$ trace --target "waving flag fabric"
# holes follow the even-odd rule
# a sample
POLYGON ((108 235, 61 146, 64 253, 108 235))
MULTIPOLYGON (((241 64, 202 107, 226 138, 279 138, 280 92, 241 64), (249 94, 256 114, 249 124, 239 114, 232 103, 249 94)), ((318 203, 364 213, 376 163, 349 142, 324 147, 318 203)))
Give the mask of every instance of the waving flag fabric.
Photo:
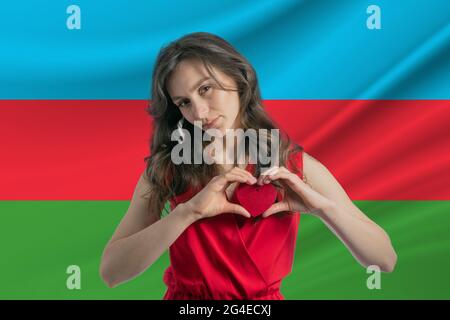
POLYGON ((194 31, 207 31, 225 38, 247 57, 256 69, 266 108, 281 128, 330 170, 359 208, 387 231, 399 256, 395 272, 381 275, 381 289, 369 290, 366 283, 369 275, 319 219, 304 215, 301 222, 293 271, 283 283, 282 291, 286 299, 383 299, 450 298, 450 130, 450 2, 437 0, 373 1, 154 1, 46 1, 11 2, 2 4, 0 24, 0 239, 2 254, 0 261, 0 299, 161 299, 165 290, 161 275, 169 263, 167 252, 141 276, 111 290, 101 281, 98 269, 103 248, 127 209, 137 180, 145 165, 152 124, 144 110, 148 103, 153 64, 160 47, 181 36, 194 31), (68 266, 79 266, 81 273, 81 289, 73 290, 67 288, 68 266), (381 29, 369 29, 367 7, 377 5, 380 9, 381 29), (79 29, 68 27, 73 11, 67 9, 73 5, 79 8, 79 29))

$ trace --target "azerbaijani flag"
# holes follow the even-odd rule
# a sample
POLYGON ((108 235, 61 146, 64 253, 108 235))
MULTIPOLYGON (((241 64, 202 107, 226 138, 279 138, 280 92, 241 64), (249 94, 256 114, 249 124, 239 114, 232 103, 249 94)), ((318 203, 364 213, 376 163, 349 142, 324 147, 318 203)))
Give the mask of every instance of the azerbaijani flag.
POLYGON ((398 254, 397 266, 393 273, 381 274, 381 290, 369 290, 365 282, 369 275, 318 218, 302 215, 293 270, 283 283, 282 291, 286 299, 450 299, 450 71, 450 2, 437 0, 371 1, 179 1, 151 3, 147 1, 77 1, 80 28, 70 28, 72 1, 46 1, 2 3, 0 22, 0 238, 0 299, 161 299, 166 288, 161 278, 169 262, 167 252, 142 275, 113 289, 108 288, 99 277, 99 264, 103 248, 126 211, 139 176, 144 169, 152 127, 151 120, 145 112, 150 94, 151 73, 156 54, 163 45, 187 33, 205 31, 217 34, 232 43, 255 66, 267 111, 292 138, 329 169, 361 210, 387 231, 398 254), (81 288, 73 290, 67 288, 68 267, 78 265, 81 271, 81 288), (380 7, 381 29, 369 29, 367 7, 373 3, 380 7))

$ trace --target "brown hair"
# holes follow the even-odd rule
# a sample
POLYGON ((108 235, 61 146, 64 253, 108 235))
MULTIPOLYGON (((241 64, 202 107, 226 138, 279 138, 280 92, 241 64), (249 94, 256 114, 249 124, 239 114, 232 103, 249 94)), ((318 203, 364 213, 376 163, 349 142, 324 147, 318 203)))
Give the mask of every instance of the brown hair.
MULTIPOLYGON (((150 155, 145 158, 146 164, 146 177, 150 183, 151 187, 149 191, 149 212, 161 216, 165 203, 172 197, 185 191, 188 186, 200 187, 206 185, 212 177, 219 174, 219 169, 217 165, 199 164, 183 164, 175 165, 171 160, 171 149, 179 142, 171 140, 171 135, 182 115, 178 108, 172 101, 166 87, 167 82, 175 68, 182 60, 194 58, 202 62, 210 75, 218 84, 222 90, 232 90, 223 87, 212 72, 211 67, 218 68, 225 74, 233 79, 237 85, 240 103, 238 117, 241 121, 241 128, 246 129, 252 128, 256 130, 261 129, 278 129, 263 108, 256 74, 254 69, 251 65, 239 52, 223 39, 213 34, 202 32, 196 32, 184 36, 170 43, 161 49, 157 57, 153 72, 151 93, 152 98, 146 110, 153 119, 153 134, 150 145, 150 155)), ((303 150, 301 146, 291 142, 289 136, 280 130, 279 157, 280 166, 285 165, 288 158, 288 153, 303 150)), ((193 137, 193 125, 184 120, 183 128, 188 130, 193 137)), ((257 176, 261 170, 258 162, 256 172, 257 176)))

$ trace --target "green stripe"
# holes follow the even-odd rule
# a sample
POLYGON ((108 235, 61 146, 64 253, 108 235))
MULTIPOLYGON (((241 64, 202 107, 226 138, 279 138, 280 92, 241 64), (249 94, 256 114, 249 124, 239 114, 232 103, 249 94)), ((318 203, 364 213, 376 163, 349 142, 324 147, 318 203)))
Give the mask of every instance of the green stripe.
MULTIPOLYGON (((0 228, 0 239, 2 255, 0 262, 0 299, 161 299, 165 291, 162 275, 169 262, 167 252, 152 267, 138 277, 113 289, 108 288, 99 277, 99 263, 103 248, 128 207, 129 201, 1 201, 0 206, 1 223, 0 228), (81 290, 67 290, 66 285, 66 267, 73 264, 81 267, 81 290)), ((366 286, 367 272, 354 259, 346 248, 327 228, 318 218, 302 215, 293 271, 283 282, 282 291, 287 299, 450 299, 450 258, 449 251, 450 201, 354 201, 359 208, 387 231, 398 253, 398 262, 393 274, 381 273, 381 290, 369 290, 366 286)))

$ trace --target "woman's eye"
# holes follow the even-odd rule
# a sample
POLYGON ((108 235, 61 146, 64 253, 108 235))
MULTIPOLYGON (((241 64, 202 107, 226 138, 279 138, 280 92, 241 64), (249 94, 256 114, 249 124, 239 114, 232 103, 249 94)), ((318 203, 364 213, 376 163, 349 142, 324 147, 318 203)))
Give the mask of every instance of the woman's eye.
POLYGON ((203 94, 208 91, 211 87, 210 85, 206 85, 200 88, 200 94, 203 94))
POLYGON ((178 107, 181 108, 185 106, 186 102, 187 101, 182 101, 179 105, 178 103, 178 107))

